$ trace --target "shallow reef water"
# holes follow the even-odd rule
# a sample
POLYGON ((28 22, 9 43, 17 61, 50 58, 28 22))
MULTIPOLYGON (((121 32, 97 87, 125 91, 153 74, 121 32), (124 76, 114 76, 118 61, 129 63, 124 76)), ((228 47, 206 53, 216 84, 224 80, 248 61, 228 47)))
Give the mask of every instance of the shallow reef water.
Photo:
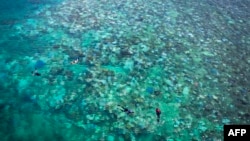
POLYGON ((250 80, 250 0, 191 0, 187 1, 173 0, 50 0, 28 0, 10 1, 0 0, 0 125, 0 141, 27 141, 31 140, 44 141, 158 141, 178 141, 223 140, 223 124, 250 124, 250 80), (156 108, 160 108, 161 114, 157 116, 156 108))

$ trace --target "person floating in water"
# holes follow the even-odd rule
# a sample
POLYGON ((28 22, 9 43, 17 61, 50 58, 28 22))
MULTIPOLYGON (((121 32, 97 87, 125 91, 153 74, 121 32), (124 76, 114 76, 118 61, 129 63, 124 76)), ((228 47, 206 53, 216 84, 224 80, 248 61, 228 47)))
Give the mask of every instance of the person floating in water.
POLYGON ((160 120, 161 110, 158 108, 156 108, 157 121, 158 123, 160 120))
POLYGON ((120 105, 117 106, 121 107, 121 110, 129 115, 129 114, 133 114, 134 112, 131 110, 127 108, 120 105))
POLYGON ((36 68, 35 70, 31 72, 33 76, 41 76, 41 73, 38 72, 36 68))
POLYGON ((76 59, 72 61, 71 60, 71 64, 77 64, 79 61, 78 57, 77 59, 76 59))

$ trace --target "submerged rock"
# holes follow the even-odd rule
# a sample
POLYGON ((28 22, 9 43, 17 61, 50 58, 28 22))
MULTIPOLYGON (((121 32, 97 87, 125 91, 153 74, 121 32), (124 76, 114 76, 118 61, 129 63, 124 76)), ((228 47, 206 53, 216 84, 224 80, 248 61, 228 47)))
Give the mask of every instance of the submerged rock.
POLYGON ((62 75, 64 71, 64 68, 53 67, 52 69, 51 67, 50 74, 55 76, 56 75, 62 75))

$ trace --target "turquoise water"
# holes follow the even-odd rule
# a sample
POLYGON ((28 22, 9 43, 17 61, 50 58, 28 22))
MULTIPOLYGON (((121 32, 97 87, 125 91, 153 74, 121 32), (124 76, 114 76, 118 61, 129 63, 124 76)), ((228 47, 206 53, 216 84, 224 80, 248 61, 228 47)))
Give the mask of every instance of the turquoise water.
POLYGON ((1 141, 45 141, 49 140, 58 141, 176 141, 206 141, 223 140, 223 124, 250 124, 249 104, 250 98, 249 92, 250 88, 250 0, 240 0, 233 2, 229 0, 191 0, 181 2, 177 0, 153 0, 149 1, 137 0, 108 0, 30 0, 6 1, 2 0, 0 6, 0 112, 0 135, 1 141), (157 107, 161 110, 160 120, 158 123, 155 111, 157 107), (122 110, 121 106, 131 110, 135 113, 127 114, 122 110))

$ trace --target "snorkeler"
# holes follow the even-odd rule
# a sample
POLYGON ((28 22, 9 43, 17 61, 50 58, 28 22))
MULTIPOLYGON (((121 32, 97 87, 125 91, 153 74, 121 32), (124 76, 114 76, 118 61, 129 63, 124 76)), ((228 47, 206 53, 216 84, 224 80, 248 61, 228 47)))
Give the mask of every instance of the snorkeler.
POLYGON ((77 64, 79 61, 78 57, 77 59, 76 59, 72 61, 71 60, 71 64, 77 64))
POLYGON ((41 73, 38 72, 36 68, 35 70, 31 72, 33 76, 41 76, 41 73))
POLYGON ((158 123, 160 120, 161 110, 158 108, 156 108, 157 121, 158 123))
POLYGON ((121 107, 121 111, 122 111, 128 114, 129 116, 129 114, 133 114, 134 112, 127 108, 120 105, 117 106, 121 107))

